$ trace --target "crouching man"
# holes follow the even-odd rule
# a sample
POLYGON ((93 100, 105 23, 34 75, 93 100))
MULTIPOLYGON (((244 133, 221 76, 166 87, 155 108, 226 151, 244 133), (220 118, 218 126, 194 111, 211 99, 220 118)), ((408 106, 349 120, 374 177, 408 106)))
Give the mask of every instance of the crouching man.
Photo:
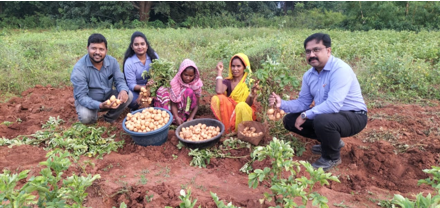
POLYGON ((321 157, 311 165, 315 168, 322 168, 326 171, 341 163, 340 150, 345 145, 341 138, 355 135, 365 128, 367 121, 367 108, 362 95, 360 86, 356 76, 350 66, 340 59, 331 55, 331 40, 328 34, 317 33, 308 37, 304 42, 306 59, 312 67, 303 76, 301 89, 298 99, 289 101, 281 100, 280 96, 273 93, 269 99, 269 104, 273 105, 276 101, 276 105, 287 113, 283 120, 284 125, 286 129, 305 137, 318 140, 321 144, 312 146, 312 153, 321 155, 321 157), (315 102, 314 107, 310 108, 313 101, 315 102))
POLYGON ((116 59, 106 54, 107 52, 107 42, 105 37, 100 34, 92 34, 88 40, 87 49, 88 53, 79 60, 75 65, 71 74, 71 79, 74 89, 74 93, 75 105, 79 121, 85 124, 95 123, 98 120, 97 115, 99 111, 108 111, 104 116, 104 120, 110 123, 114 123, 117 118, 132 101, 133 97, 127 85, 123 74, 120 70, 119 65, 116 59), (113 96, 115 96, 116 100, 109 102, 105 102, 113 96), (114 85, 116 90, 112 89, 114 85))

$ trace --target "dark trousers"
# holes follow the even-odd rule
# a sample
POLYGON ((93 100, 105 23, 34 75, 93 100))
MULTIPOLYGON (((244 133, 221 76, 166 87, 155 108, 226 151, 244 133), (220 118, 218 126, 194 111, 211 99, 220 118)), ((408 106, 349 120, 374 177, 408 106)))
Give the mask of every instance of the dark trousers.
POLYGON ((322 149, 322 157, 333 160, 340 158, 340 151, 338 148, 341 137, 347 137, 355 135, 365 128, 368 119, 367 115, 359 114, 349 111, 340 111, 339 113, 323 114, 316 115, 314 119, 307 119, 302 126, 303 128, 300 132, 295 126, 295 121, 301 113, 291 113, 286 115, 283 120, 284 125, 286 129, 302 136, 320 141, 322 149))

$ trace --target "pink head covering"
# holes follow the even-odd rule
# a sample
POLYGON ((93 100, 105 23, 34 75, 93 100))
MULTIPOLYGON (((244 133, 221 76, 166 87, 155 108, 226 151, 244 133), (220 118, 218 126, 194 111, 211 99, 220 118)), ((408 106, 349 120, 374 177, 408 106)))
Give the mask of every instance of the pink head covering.
POLYGON ((181 64, 178 72, 175 76, 171 81, 170 86, 171 84, 170 96, 171 94, 170 98, 172 102, 177 103, 181 102, 182 93, 187 89, 185 88, 191 88, 195 93, 197 97, 201 97, 201 88, 203 84, 200 78, 200 74, 198 69, 196 65, 193 61, 189 59, 185 59, 181 64), (195 70, 195 76, 192 82, 188 83, 189 84, 184 83, 181 77, 182 72, 188 67, 193 67, 195 70))

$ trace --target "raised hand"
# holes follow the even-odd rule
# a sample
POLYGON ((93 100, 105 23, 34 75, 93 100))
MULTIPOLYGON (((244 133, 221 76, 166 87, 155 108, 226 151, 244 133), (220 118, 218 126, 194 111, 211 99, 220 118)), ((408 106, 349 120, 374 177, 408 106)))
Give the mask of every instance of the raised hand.
POLYGON ((219 61, 216 67, 217 73, 218 71, 218 76, 221 76, 224 68, 223 63, 222 61, 219 61))

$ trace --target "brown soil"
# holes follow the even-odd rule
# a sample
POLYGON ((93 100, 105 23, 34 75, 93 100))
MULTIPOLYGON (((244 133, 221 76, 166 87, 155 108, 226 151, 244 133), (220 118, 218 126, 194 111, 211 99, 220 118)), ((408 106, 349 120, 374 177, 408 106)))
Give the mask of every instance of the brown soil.
MULTIPOLYGON (((369 109, 369 122, 367 128, 354 137, 344 138, 346 145, 341 151, 343 163, 329 172, 339 177, 340 183, 332 182, 327 186, 317 186, 314 190, 328 198, 330 207, 376 207, 379 200, 390 199, 397 193, 412 198, 419 192, 433 192, 432 188, 424 185, 418 186, 416 182, 429 176, 421 171, 438 165, 440 146, 439 142, 440 134, 438 126, 440 111, 439 102, 431 101, 429 106, 392 104, 379 108, 369 109)), ((97 181, 87 190, 89 194, 84 205, 91 207, 119 207, 120 202, 125 202, 130 207, 160 207, 169 206, 176 207, 180 203, 179 192, 182 188, 191 187, 192 197, 198 199, 197 204, 203 207, 216 207, 208 192, 214 192, 222 199, 242 207, 268 207, 268 203, 260 206, 258 201, 268 189, 263 186, 253 189, 248 187, 248 176, 238 170, 249 160, 250 150, 241 150, 232 153, 235 155, 249 156, 242 159, 213 159, 207 169, 189 166, 191 159, 186 148, 180 150, 175 146, 178 142, 173 130, 169 131, 168 140, 161 146, 142 147, 134 144, 128 134, 119 134, 123 132, 121 124, 123 119, 122 114, 115 126, 119 129, 115 130, 117 140, 126 140, 123 148, 106 156, 102 159, 92 159, 96 166, 87 168, 87 173, 101 175, 101 179, 97 181), (145 196, 152 196, 151 200, 147 200, 145 196)), ((55 89, 50 86, 37 86, 22 93, 21 97, 15 97, 0 105, 0 120, 13 122, 12 126, 0 125, 0 136, 7 138, 13 138, 19 135, 27 135, 35 133, 51 116, 63 119, 66 127, 77 121, 73 100, 73 91, 71 87, 55 89)), ((36 175, 41 168, 38 163, 45 160, 46 151, 41 147, 23 145, 11 147, 0 147, 0 169, 10 169, 13 173, 26 169, 31 169, 30 175, 36 175)), ((310 149, 317 142, 299 137, 301 141, 306 143, 306 150, 302 156, 293 159, 313 162, 319 157, 311 154, 310 149)), ((202 98, 201 117, 213 117, 209 109, 210 95, 205 94, 202 98)), ((262 168, 269 165, 268 161, 254 163, 254 168, 262 168)), ((78 172, 74 164, 68 172, 78 172)), ((110 126, 110 124, 99 121, 97 125, 110 126)))

